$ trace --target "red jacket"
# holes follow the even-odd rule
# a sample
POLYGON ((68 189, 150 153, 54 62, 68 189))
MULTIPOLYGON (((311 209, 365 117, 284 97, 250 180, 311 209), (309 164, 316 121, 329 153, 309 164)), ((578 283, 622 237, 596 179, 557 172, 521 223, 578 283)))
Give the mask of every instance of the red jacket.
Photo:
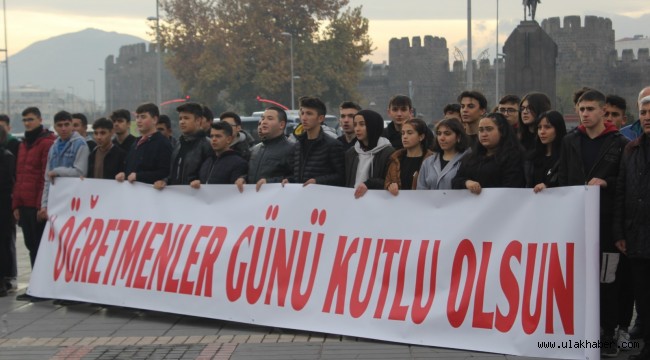
POLYGON ((49 149, 56 138, 52 132, 44 129, 39 135, 32 145, 28 145, 26 141, 22 141, 19 148, 16 170, 16 182, 13 193, 12 210, 21 207, 40 208, 41 204, 41 199, 44 187, 44 178, 49 149))

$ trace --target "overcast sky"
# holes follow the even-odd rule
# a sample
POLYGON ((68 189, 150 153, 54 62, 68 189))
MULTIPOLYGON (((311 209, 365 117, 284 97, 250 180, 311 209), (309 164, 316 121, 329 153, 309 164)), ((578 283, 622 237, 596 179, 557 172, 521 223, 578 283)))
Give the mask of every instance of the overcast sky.
MULTIPOLYGON (((90 27, 134 35, 150 40, 146 17, 155 16, 155 0, 5 0, 7 9, 8 47, 10 55, 19 51, 34 42, 61 34, 79 31, 90 27)), ((431 35, 445 37, 451 51, 455 45, 465 52, 467 2, 460 0, 351 0, 349 5, 356 6, 363 5, 363 15, 370 19, 370 35, 376 48, 371 60, 378 62, 387 59, 387 49, 389 38, 431 35)), ((618 15, 636 18, 650 13, 650 2, 637 0, 543 0, 538 7, 536 19, 540 20, 548 17, 585 14, 605 16, 618 15)), ((474 0, 472 6, 474 54, 486 48, 494 55, 496 27, 496 14, 497 0, 474 0)), ((520 0, 499 0, 500 39, 501 45, 509 33, 523 17, 523 7, 520 0)), ((638 34, 650 35, 650 29, 647 25, 637 29, 626 31, 635 33, 616 33, 617 38, 638 34)), ((618 29, 616 20, 613 26, 618 29)))

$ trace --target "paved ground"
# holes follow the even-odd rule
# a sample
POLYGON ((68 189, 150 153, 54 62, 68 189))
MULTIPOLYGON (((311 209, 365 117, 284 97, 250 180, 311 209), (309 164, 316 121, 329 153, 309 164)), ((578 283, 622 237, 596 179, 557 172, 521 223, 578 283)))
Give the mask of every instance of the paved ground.
MULTIPOLYGON (((249 359, 441 359, 511 359, 521 360, 530 358, 398 344, 334 335, 257 326, 224 321, 132 309, 118 308, 89 304, 61 306, 49 301, 30 303, 15 300, 16 293, 0 299, 0 360, 57 359, 229 359, 236 360, 249 359)), ((21 235, 16 244, 19 252, 19 293, 23 293, 28 284, 30 270, 21 235)), ((636 352, 621 353, 617 359, 625 359, 636 352)))

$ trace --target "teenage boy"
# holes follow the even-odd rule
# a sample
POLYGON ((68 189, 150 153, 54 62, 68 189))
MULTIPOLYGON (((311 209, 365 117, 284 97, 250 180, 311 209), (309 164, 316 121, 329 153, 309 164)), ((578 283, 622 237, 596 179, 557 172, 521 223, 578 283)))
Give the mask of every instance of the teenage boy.
POLYGON ((88 122, 87 118, 84 114, 80 113, 73 113, 72 116, 72 120, 73 130, 75 131, 85 139, 89 148, 90 152, 95 148, 96 144, 92 137, 87 134, 87 130, 88 122))
POLYGON ((453 104, 447 104, 443 109, 443 113, 444 119, 448 119, 455 118, 460 120, 461 119, 460 110, 460 105, 456 103, 451 103, 453 104))
POLYGON ((257 192, 264 183, 276 183, 291 176, 293 172, 293 144, 289 142, 284 133, 287 122, 287 113, 282 109, 275 106, 271 106, 266 109, 263 114, 258 127, 258 132, 262 141, 254 146, 251 150, 251 157, 249 163, 247 176, 241 177, 235 182, 240 192, 243 192, 243 185, 247 183, 256 184, 257 192))
POLYGON ((354 146, 357 140, 356 137, 353 124, 354 115, 361 110, 360 106, 354 102, 346 101, 341 103, 339 107, 339 121, 340 127, 342 134, 338 139, 343 145, 345 151, 354 146))
MULTIPOLYGON (((54 134, 43 127, 41 114, 39 109, 35 107, 28 107, 22 113, 22 119, 25 129, 24 140, 19 147, 16 174, 16 182, 13 193, 12 206, 14 217, 22 229, 26 246, 29 252, 31 266, 33 267, 40 242, 45 226, 45 221, 36 215, 41 206, 41 200, 44 186, 45 172, 49 150, 55 139, 54 134)), ((18 297, 19 300, 29 300, 29 296, 25 294, 18 297)))
POLYGON ((57 133, 58 137, 49 150, 45 174, 45 179, 39 215, 42 219, 47 219, 47 211, 49 190, 51 185, 54 184, 57 177, 81 177, 87 175, 89 151, 86 141, 78 132, 74 131, 71 114, 66 111, 60 111, 54 115, 54 126, 57 133))
POLYGON ((177 146, 178 141, 173 135, 171 120, 168 115, 161 114, 156 124, 156 129, 162 134, 169 139, 173 150, 177 146))
POLYGON ((601 263, 600 290, 600 324, 603 331, 601 338, 601 355, 608 357, 613 357, 619 354, 615 334, 618 319, 617 292, 618 283, 615 274, 620 254, 615 246, 612 232, 615 192, 621 156, 627 141, 614 125, 603 121, 606 97, 597 90, 588 90, 577 100, 581 123, 576 130, 566 135, 563 141, 560 158, 559 179, 560 186, 583 185, 594 185, 600 187, 600 259, 601 263))
POLYGON ((321 127, 326 114, 326 106, 321 100, 315 97, 303 97, 299 99, 300 109, 300 118, 303 129, 303 133, 297 137, 297 141, 294 147, 293 158, 294 171, 292 176, 283 180, 282 183, 301 183, 305 186, 312 184, 343 186, 345 173, 343 145, 337 140, 325 134, 321 127))
POLYGON ((250 148, 247 137, 246 133, 241 130, 241 119, 239 115, 233 112, 225 112, 220 115, 220 120, 228 123, 231 125, 233 133, 233 140, 230 146, 233 150, 237 151, 247 162, 250 158, 250 148))
POLYGON ((4 297, 8 295, 9 290, 14 290, 11 281, 16 275, 14 271, 16 262, 15 249, 15 227, 11 209, 12 205, 12 200, 11 196, 15 180, 15 167, 16 163, 14 154, 4 146, 8 134, 3 126, 0 126, 0 297, 4 297))
POLYGON ((242 158, 238 152, 232 149, 231 144, 234 138, 233 128, 228 122, 222 121, 212 124, 210 133, 211 145, 213 152, 211 156, 204 161, 200 169, 200 175, 199 179, 193 180, 190 184, 191 188, 199 189, 201 184, 232 184, 241 177, 245 176, 248 168, 248 164, 246 160, 242 158))
POLYGON ((111 112, 110 118, 114 124, 114 130, 115 136, 113 141, 115 145, 119 146, 128 153, 136 139, 136 137, 130 134, 130 126, 131 116, 129 111, 125 109, 121 109, 111 112))
POLYGON ((170 174, 167 179, 159 180, 154 183, 154 188, 161 189, 168 185, 188 185, 193 181, 199 179, 199 171, 203 162, 211 156, 212 150, 206 137, 202 136, 201 131, 201 122, 203 110, 201 104, 190 102, 178 106, 176 110, 179 114, 179 127, 182 133, 180 137, 177 146, 172 150, 170 174))
POLYGON ((519 122, 518 123, 519 115, 519 106, 521 99, 516 95, 509 94, 502 97, 499 101, 498 107, 497 108, 498 112, 502 114, 506 119, 513 129, 517 129, 519 122))
POLYGON ((388 139, 391 143, 392 147, 397 150, 403 148, 401 129, 403 123, 412 118, 413 107, 411 99, 407 96, 403 95, 395 95, 389 101, 387 113, 392 120, 383 131, 382 136, 388 139))
POLYGON ((15 159, 17 159, 19 146, 20 144, 20 140, 14 137, 11 133, 10 118, 5 114, 0 114, 0 125, 5 131, 7 135, 6 139, 5 139, 4 143, 0 143, 2 145, 7 149, 14 155, 15 159))
MULTIPOLYGON (((11 213, 11 193, 8 193, 9 197, 8 207, 10 215, 10 221, 8 224, 12 230, 10 246, 10 260, 7 264, 11 267, 10 275, 6 276, 4 280, 7 291, 12 291, 17 289, 17 272, 16 249, 15 245, 16 241, 16 229, 15 222, 11 213)), ((14 162, 14 180, 15 178, 16 163, 18 156, 18 151, 20 144, 20 140, 15 137, 11 134, 10 118, 5 114, 0 114, 0 129, 4 130, 6 136, 4 140, 0 142, 0 148, 4 147, 6 149, 13 155, 12 158, 14 162)), ((2 284, 3 280, 0 276, 0 287, 2 284)))
POLYGON ((458 96, 457 100, 460 105, 461 111, 461 120, 464 126, 472 147, 478 142, 478 125, 480 120, 486 113, 488 106, 487 100, 483 94, 477 91, 464 91, 458 96))
POLYGON ((117 174, 115 179, 120 182, 126 180, 132 183, 136 181, 149 184, 154 184, 157 180, 162 180, 169 176, 170 165, 172 149, 169 140, 157 131, 155 126, 159 115, 158 107, 152 103, 146 103, 139 106, 136 110, 136 125, 141 136, 137 138, 127 155, 125 166, 125 171, 117 174))
POLYGON ((106 118, 100 118, 93 123, 93 133, 95 141, 97 145, 90 153, 88 160, 88 170, 87 177, 101 179, 115 179, 116 175, 124 170, 124 164, 127 153, 119 146, 113 144, 112 139, 114 135, 113 122, 106 118))
POLYGON ((605 110, 604 121, 612 123, 619 129, 624 126, 627 121, 626 110, 626 100, 618 95, 608 95, 606 98, 605 110))

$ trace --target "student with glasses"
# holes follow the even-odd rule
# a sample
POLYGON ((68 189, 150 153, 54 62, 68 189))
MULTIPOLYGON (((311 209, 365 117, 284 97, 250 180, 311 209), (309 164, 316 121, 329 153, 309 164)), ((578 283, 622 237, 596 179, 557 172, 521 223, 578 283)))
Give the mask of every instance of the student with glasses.
POLYGON ((527 153, 534 150, 537 131, 537 117, 542 113, 551 110, 551 102, 548 96, 545 94, 537 92, 532 92, 525 95, 522 99, 519 108, 519 115, 518 138, 527 153))
POLYGON ((521 99, 516 95, 509 94, 502 97, 499 101, 497 108, 497 112, 501 113, 505 117, 508 122, 514 129, 518 129, 519 111, 519 106, 521 99))

